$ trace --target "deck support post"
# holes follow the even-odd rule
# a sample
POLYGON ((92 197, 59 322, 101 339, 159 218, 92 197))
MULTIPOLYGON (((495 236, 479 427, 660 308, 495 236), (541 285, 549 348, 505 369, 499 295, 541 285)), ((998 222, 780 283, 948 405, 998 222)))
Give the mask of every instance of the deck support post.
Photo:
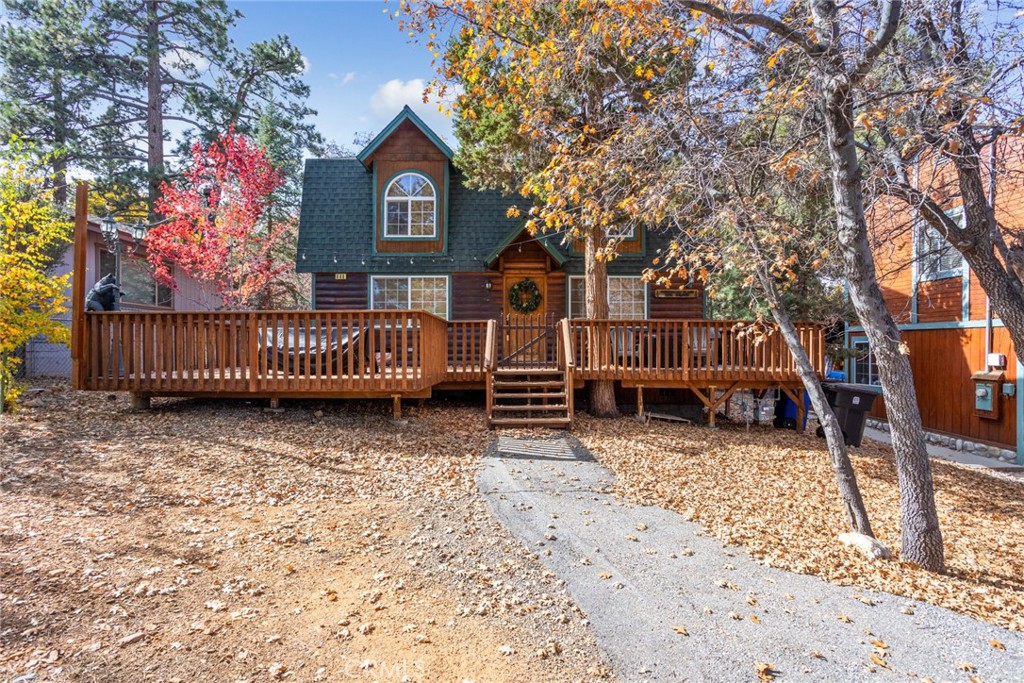
POLYGON ((151 398, 149 394, 134 392, 130 392, 130 403, 132 411, 145 411, 151 409, 151 398))
MULTIPOLYGON (((637 418, 642 420, 644 416, 644 389, 643 385, 637 385, 637 418)), ((569 387, 568 391, 572 391, 569 387)))
POLYGON ((708 425, 710 429, 715 429, 717 428, 715 423, 718 404, 715 400, 716 387, 712 386, 708 388, 708 399, 709 421, 708 425))
POLYGON ((280 398, 276 397, 272 397, 270 400, 270 407, 272 410, 276 410, 280 409, 280 398))
POLYGON ((396 394, 392 396, 393 402, 393 418, 397 420, 401 419, 402 415, 401 395, 396 394))
POLYGON ((797 412, 797 424, 796 429, 797 433, 803 433, 805 429, 806 410, 804 402, 804 389, 799 389, 795 391, 797 402, 796 400, 797 412))

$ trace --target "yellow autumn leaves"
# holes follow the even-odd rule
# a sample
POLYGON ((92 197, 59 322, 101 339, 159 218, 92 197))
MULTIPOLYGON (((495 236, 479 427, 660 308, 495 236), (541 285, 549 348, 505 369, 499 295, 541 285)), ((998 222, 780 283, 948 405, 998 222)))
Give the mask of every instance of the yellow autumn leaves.
POLYGON ((7 157, 0 160, 0 386, 5 387, 4 395, 0 400, 8 400, 15 395, 10 383, 17 361, 11 354, 37 335, 43 335, 54 341, 67 342, 69 330, 53 318, 67 311, 64 291, 68 283, 69 275, 55 276, 48 271, 55 257, 59 257, 62 244, 70 240, 71 225, 54 202, 54 194, 50 178, 36 171, 28 155, 17 140, 12 140, 7 157))

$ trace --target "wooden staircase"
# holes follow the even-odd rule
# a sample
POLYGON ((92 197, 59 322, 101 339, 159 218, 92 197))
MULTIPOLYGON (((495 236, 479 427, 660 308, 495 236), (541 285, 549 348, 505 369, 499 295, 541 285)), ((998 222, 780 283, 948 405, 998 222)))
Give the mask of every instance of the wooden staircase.
POLYGON ((568 321, 564 320, 553 327, 556 337, 554 362, 549 362, 547 355, 542 362, 516 361, 513 354, 499 362, 498 347, 498 326, 496 321, 489 320, 486 332, 484 358, 486 377, 487 418, 489 427, 538 427, 567 428, 571 426, 573 414, 573 374, 575 365, 568 321))
POLYGON ((534 368, 499 368, 490 373, 490 382, 487 393, 487 411, 489 427, 568 427, 572 421, 572 387, 568 384, 565 369, 538 367, 534 368))

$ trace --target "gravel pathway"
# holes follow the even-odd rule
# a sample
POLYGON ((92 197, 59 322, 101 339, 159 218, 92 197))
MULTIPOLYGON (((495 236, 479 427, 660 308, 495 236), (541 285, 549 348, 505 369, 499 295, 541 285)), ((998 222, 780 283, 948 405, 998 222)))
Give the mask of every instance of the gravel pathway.
POLYGON ((529 440, 498 437, 491 445, 476 481, 495 514, 521 541, 538 552, 543 563, 565 581, 567 587, 588 617, 600 647, 608 654, 619 681, 757 681, 757 662, 770 663, 779 681, 862 681, 912 680, 1024 682, 1024 635, 991 626, 937 607, 890 595, 828 584, 817 578, 764 566, 738 549, 725 548, 678 514, 655 507, 634 506, 616 499, 610 491, 615 476, 569 439, 529 440))

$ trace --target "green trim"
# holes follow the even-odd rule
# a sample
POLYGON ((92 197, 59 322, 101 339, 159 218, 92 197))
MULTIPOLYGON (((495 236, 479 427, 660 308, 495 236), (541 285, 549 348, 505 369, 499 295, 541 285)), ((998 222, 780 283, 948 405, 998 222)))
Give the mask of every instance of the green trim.
MULTIPOLYGON (((897 326, 899 330, 924 330, 947 329, 971 329, 984 327, 986 324, 986 320, 972 320, 970 321, 958 321, 923 323, 916 323, 900 324, 897 326)), ((855 325, 850 325, 848 329, 851 332, 863 332, 865 328, 855 325)), ((992 320, 993 327, 1004 327, 1003 322, 1000 320, 992 320)))
POLYGON ((384 192, 379 196, 374 208, 379 204, 381 208, 380 238, 384 241, 430 241, 438 239, 438 232, 441 228, 440 211, 438 204, 439 192, 436 182, 427 174, 420 170, 411 168, 397 171, 387 178, 384 184, 384 192), (387 236, 386 231, 386 212, 387 190, 391 183, 401 175, 417 175, 427 180, 432 186, 434 193, 434 234, 427 236, 387 236))
MULTIPOLYGON (((519 226, 510 231, 506 236, 484 259, 484 262, 489 268, 500 256, 515 240, 526 228, 519 226)), ((556 262, 560 266, 564 265, 567 259, 559 250, 549 243, 549 239, 543 238, 535 240, 556 262)))
POLYGON ((1016 463, 1024 467, 1024 365, 1017 359, 1016 368, 1016 390, 1015 394, 1016 440, 1016 463))
POLYGON ((367 160, 378 147, 394 132, 397 127, 407 120, 411 121, 450 161, 455 155, 451 148, 432 131, 415 113, 407 104, 398 115, 355 157, 365 166, 367 160))

